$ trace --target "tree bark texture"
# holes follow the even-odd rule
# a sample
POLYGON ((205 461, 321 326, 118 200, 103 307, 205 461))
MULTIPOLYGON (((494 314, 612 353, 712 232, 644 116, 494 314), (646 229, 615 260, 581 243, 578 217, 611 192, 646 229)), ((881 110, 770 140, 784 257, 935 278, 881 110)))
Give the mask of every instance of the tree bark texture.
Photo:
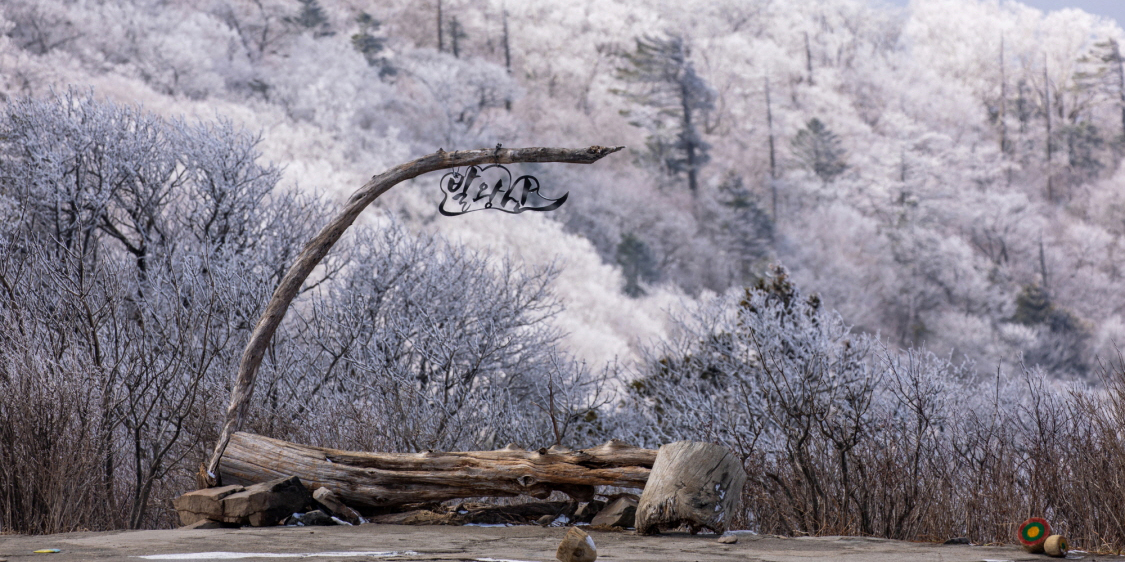
POLYGON ((343 210, 334 218, 307 244, 280 282, 253 331, 239 365, 223 427, 208 464, 199 475, 200 485, 209 487, 221 484, 218 466, 232 434, 240 425, 253 391, 256 374, 271 339, 304 282, 346 230, 369 204, 395 185, 423 174, 443 169, 484 164, 537 163, 552 162, 582 164, 591 164, 623 148, 595 146, 584 148, 527 148, 505 149, 498 145, 495 149, 483 149, 449 152, 443 150, 400 165, 373 177, 348 199, 343 210))
POLYGON ((702 528, 707 528, 718 534, 725 533, 729 526, 731 518, 737 511, 746 476, 740 461, 727 449, 717 445, 706 443, 682 441, 661 446, 646 486, 643 491, 636 513, 636 530, 638 534, 646 535, 688 524, 693 533, 702 528))
POLYGON ((381 453, 355 452, 301 445, 238 431, 230 440, 221 467, 223 481, 228 484, 246 485, 295 475, 310 489, 329 488, 349 507, 376 508, 470 497, 505 497, 528 495, 542 499, 559 489, 579 502, 592 500, 595 485, 643 488, 658 451, 635 447, 616 440, 592 448, 576 451, 556 448, 527 451, 511 445, 501 450, 466 452, 381 453))

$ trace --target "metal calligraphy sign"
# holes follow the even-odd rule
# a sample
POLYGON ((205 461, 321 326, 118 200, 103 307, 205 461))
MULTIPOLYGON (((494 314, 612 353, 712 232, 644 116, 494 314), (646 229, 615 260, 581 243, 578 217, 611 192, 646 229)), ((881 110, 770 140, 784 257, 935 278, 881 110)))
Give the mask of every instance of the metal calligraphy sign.
POLYGON ((514 214, 530 211, 549 211, 557 209, 567 200, 568 192, 557 199, 552 199, 542 196, 539 191, 540 185, 538 180, 530 175, 520 176, 513 181, 511 172, 500 163, 482 166, 471 166, 463 174, 457 171, 449 172, 441 178, 440 183, 444 196, 438 210, 444 216, 455 216, 479 210, 492 209, 514 214))

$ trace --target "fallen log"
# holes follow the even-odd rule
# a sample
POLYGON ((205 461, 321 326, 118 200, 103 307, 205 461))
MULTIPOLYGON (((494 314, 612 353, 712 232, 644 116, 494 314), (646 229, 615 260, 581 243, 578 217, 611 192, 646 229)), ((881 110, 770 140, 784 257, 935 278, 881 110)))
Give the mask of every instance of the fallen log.
POLYGON ((596 485, 644 488, 658 451, 635 447, 614 439, 600 446, 577 451, 557 448, 528 451, 511 445, 496 451, 402 453, 368 453, 307 446, 242 432, 233 435, 224 455, 221 471, 222 483, 244 485, 295 475, 311 489, 324 487, 334 491, 345 504, 354 508, 380 508, 415 503, 474 497, 510 497, 524 495, 544 499, 554 490, 562 491, 577 501, 591 501, 596 485))

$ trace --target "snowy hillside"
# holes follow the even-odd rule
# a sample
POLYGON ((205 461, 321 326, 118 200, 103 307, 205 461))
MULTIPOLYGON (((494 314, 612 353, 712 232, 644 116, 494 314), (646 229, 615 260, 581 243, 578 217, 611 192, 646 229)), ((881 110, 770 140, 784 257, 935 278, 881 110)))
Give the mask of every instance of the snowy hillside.
POLYGON ((483 0, 386 1, 217 0, 209 2, 10 0, 0 8, 6 33, 0 40, 0 92, 10 99, 75 86, 165 115, 225 119, 262 134, 265 157, 284 168, 283 183, 342 199, 375 172, 444 147, 626 145, 629 150, 590 167, 530 166, 550 193, 571 192, 567 205, 554 215, 440 217, 435 176, 401 186, 377 203, 412 225, 527 264, 561 266, 554 287, 567 308, 555 320, 572 351, 593 364, 635 357, 641 345, 666 334, 665 312, 708 292, 721 293, 753 282, 771 263, 782 262, 805 292, 815 292, 858 328, 900 343, 968 355, 986 371, 1021 354, 1061 375, 1082 375, 1125 338, 1125 284, 1120 266, 1125 232, 1125 178, 1119 175, 1125 110, 1118 26, 1074 9, 1046 14, 1008 0, 929 0, 903 10, 863 0, 773 0, 508 2, 483 0))

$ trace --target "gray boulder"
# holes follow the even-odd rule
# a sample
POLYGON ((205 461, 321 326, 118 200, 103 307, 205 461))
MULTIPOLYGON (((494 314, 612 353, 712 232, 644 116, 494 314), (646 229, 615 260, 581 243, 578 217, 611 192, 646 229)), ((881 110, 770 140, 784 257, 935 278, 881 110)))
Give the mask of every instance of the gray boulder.
POLYGON ((591 525, 613 527, 630 528, 635 526, 635 518, 638 502, 637 496, 629 495, 622 495, 613 500, 592 519, 591 525))

